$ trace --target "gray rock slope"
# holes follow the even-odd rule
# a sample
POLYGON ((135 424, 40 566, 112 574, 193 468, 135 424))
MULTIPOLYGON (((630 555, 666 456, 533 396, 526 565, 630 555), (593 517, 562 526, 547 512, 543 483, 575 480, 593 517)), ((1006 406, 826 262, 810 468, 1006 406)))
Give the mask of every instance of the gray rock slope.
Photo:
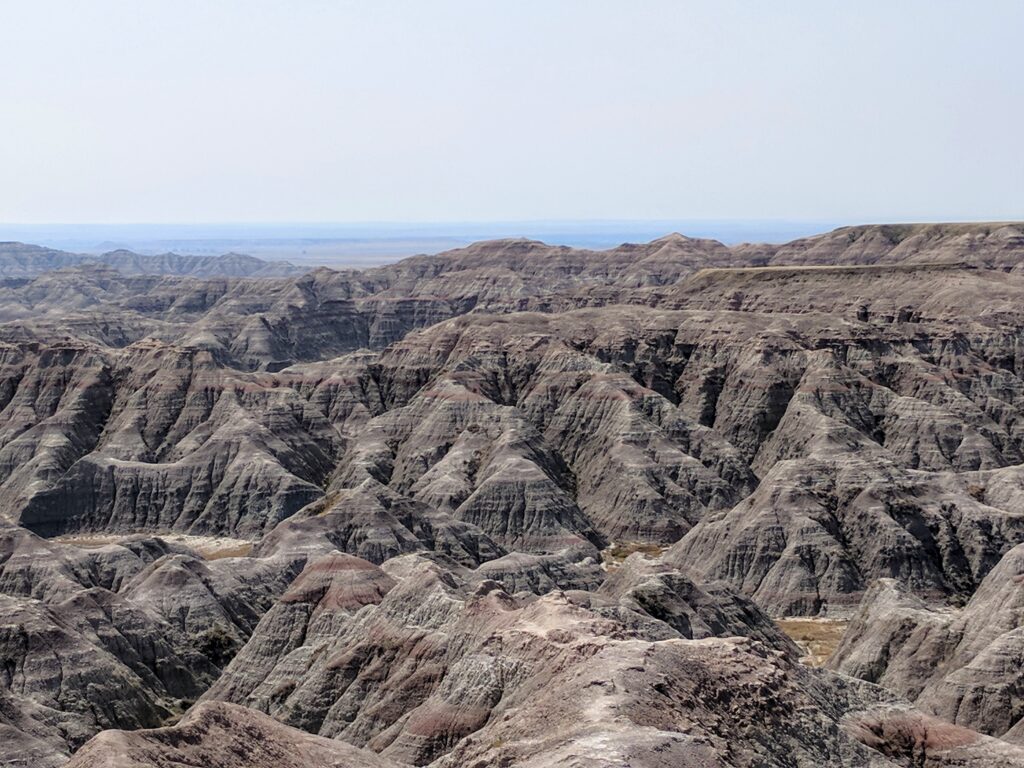
POLYGON ((1024 255, 1019 224, 850 228, 780 246, 735 246, 677 236, 594 253, 523 241, 497 241, 371 270, 246 278, 161 266, 82 264, 2 281, 0 296, 0 763, 58 766, 73 753, 81 765, 271 764, 305 748, 353 765, 938 766, 1021 765, 1020 547, 1024 545, 1024 255), (829 670, 807 670, 769 615, 853 614, 858 613, 829 670), (218 560, 170 534, 245 539, 247 545, 218 560), (269 751, 250 752, 239 731, 265 740, 269 751))
POLYGON ((31 753, 44 751, 36 742, 43 741, 48 764, 59 764, 58 756, 79 746, 99 729, 154 727, 189 705, 215 680, 221 669, 249 637, 263 613, 303 567, 304 557, 230 558, 207 562, 189 548, 170 544, 158 538, 133 537, 116 544, 85 548, 43 540, 21 528, 0 527, 0 712, 10 739, 0 744, 0 763, 17 758, 28 743, 31 753))
POLYGON ((404 764, 468 765, 505 764, 583 765, 588 759, 611 764, 663 765, 718 764, 730 750, 772 762, 801 741, 798 731, 821 717, 833 719, 832 731, 807 751, 806 760, 868 760, 868 752, 834 725, 840 716, 824 691, 829 683, 806 680, 792 661, 797 652, 751 604, 734 597, 716 598, 695 588, 677 573, 646 564, 635 554, 606 591, 553 591, 539 598, 531 594, 509 595, 497 582, 462 578, 420 555, 406 555, 377 568, 336 555, 312 563, 265 617, 250 641, 204 698, 233 701, 266 712, 281 722, 369 748, 404 764), (693 697, 706 684, 730 698, 746 684, 764 687, 762 706, 792 712, 796 718, 768 742, 726 746, 727 730, 745 716, 710 692, 693 697), (710 700, 715 718, 692 711, 710 700), (726 635, 746 635, 749 639, 717 640, 711 629, 726 635), (715 728, 683 726, 715 719, 715 728))
POLYGON ((348 743, 350 765, 363 765, 370 755, 391 765, 470 766, 749 766, 1020 766, 1024 750, 919 713, 876 686, 796 664, 797 651, 752 604, 738 597, 702 590, 657 562, 634 554, 600 591, 554 590, 544 595, 510 594, 495 582, 420 554, 400 556, 379 566, 335 552, 312 561, 262 620, 245 647, 180 727, 155 731, 101 733, 72 759, 71 765, 123 765, 142 756, 160 766, 184 754, 235 764, 239 728, 261 740, 246 753, 246 766, 272 765, 260 746, 312 732, 322 738, 309 745, 348 743), (217 700, 244 701, 246 708, 213 703, 217 700))
POLYGON ((176 726, 131 732, 106 731, 95 737, 66 764, 69 768, 133 768, 144 765, 153 768, 177 768, 181 766, 215 766, 219 768, 299 768, 314 766, 325 768, 398 768, 397 764, 347 744, 318 737, 280 724, 256 712, 227 704, 209 704, 195 708, 176 726))
POLYGON ((1024 745, 1024 544, 1006 554, 961 610, 934 610, 893 580, 878 581, 866 595, 857 617, 829 664, 833 669, 883 685, 915 701, 919 708, 947 721, 1024 745))
MULTIPOLYGON (((79 341, 53 347, 21 342, 7 348, 6 444, 0 447, 0 487, 10 517, 43 534, 88 530, 179 530, 259 537, 287 519, 277 538, 295 528, 337 526, 334 545, 378 561, 400 552, 444 546, 478 562, 510 550, 542 552, 619 540, 679 542, 674 556, 702 577, 725 579, 778 613, 804 613, 854 605, 873 578, 894 576, 936 595, 969 595, 1003 552, 1024 539, 1024 519, 1011 496, 985 490, 1020 462, 1022 383, 1015 351, 1017 304, 1009 320, 954 321, 953 308, 929 322, 902 322, 792 313, 776 312, 688 310, 612 307, 556 314, 470 314, 405 337, 379 353, 354 353, 332 361, 291 366, 275 373, 238 371, 210 351, 145 340, 117 349, 79 341)), ((801 290, 812 295, 829 275, 818 272, 801 290)))

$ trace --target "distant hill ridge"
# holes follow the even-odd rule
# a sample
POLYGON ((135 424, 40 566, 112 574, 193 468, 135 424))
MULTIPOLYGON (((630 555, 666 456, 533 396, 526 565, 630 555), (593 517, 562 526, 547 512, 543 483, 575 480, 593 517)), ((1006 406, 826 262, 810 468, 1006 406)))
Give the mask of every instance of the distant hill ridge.
POLYGON ((123 248, 97 255, 75 253, 17 242, 0 242, 0 278, 30 278, 59 269, 94 264, 106 265, 125 275, 164 275, 206 277, 281 277, 300 274, 306 270, 284 261, 268 261, 244 254, 229 253, 218 256, 200 256, 171 253, 156 255, 142 255, 123 248))
MULTIPOLYGON (((534 281, 590 280, 626 287, 667 286, 700 269, 784 266, 837 266, 954 263, 1009 272, 1024 269, 1024 222, 995 222, 987 223, 895 224, 851 226, 781 244, 745 243, 728 246, 716 240, 671 233, 648 243, 626 243, 603 251, 549 244, 526 238, 510 238, 482 241, 434 255, 418 255, 362 272, 367 276, 384 278, 384 284, 410 289, 413 282, 469 270, 505 270, 534 281)), ((88 265, 106 265, 126 276, 149 275, 184 276, 203 278, 294 277, 316 269, 283 261, 270 261, 240 253, 206 256, 176 254, 144 255, 121 248, 98 255, 80 254, 16 242, 0 242, 0 279, 33 278, 58 269, 88 265)))

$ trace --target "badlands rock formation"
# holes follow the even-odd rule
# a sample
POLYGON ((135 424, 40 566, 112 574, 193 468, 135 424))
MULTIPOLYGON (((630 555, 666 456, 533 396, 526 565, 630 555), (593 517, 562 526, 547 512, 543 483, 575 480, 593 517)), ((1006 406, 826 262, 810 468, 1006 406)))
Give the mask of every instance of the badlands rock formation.
POLYGON ((0 242, 0 278, 13 279, 34 278, 54 270, 86 264, 101 264, 109 266, 124 274, 147 274, 188 275, 200 277, 277 277, 301 274, 301 269, 285 262, 269 262, 244 254, 230 253, 215 257, 205 257, 168 253, 153 256, 137 254, 125 249, 114 250, 98 255, 79 254, 15 242, 0 242))
POLYGON ((962 609, 936 609, 928 606, 894 580, 879 580, 868 594, 843 643, 831 661, 831 666, 852 676, 877 682, 917 702, 921 709, 949 721, 1024 745, 1024 594, 1024 544, 1006 554, 962 609))
POLYGON ((0 764, 45 766, 197 765, 512 766, 1024 766, 1024 230, 1019 224, 853 227, 783 245, 727 245, 675 235, 604 251, 584 251, 521 240, 491 242, 361 272, 320 269, 298 276, 233 257, 211 262, 117 254, 88 260, 19 244, 0 252, 0 443, 0 764), (771 620, 782 616, 853 618, 826 670, 803 667, 799 650, 771 620))
POLYGON ((154 768, 176 768, 184 765, 226 768, 247 768, 266 765, 281 768, 304 768, 315 765, 325 768, 398 768, 397 764, 379 757, 372 752, 289 728, 245 708, 222 704, 199 705, 175 726, 134 732, 106 731, 97 736, 67 763, 68 768, 133 768, 144 765, 154 768))

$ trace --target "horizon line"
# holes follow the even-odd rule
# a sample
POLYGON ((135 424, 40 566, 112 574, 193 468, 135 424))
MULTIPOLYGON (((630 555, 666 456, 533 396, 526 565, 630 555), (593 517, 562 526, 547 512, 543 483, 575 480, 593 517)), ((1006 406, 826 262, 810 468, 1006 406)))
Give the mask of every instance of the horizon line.
POLYGON ((192 220, 154 221, 148 220, 126 221, 0 221, 0 227, 88 226, 93 227, 139 226, 156 227, 193 226, 308 226, 315 227, 338 226, 431 226, 486 225, 591 225, 701 223, 746 223, 769 224, 858 222, 867 225, 912 224, 1003 223, 1018 223, 1024 221, 1023 213, 1020 218, 992 217, 860 217, 846 216, 824 217, 685 217, 631 218, 573 218, 437 219, 295 220, 282 219, 248 220, 192 220))

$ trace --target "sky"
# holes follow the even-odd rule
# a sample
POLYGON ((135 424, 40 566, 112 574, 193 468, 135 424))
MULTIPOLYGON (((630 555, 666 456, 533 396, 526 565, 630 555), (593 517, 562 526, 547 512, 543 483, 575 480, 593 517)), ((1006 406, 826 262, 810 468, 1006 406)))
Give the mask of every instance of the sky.
POLYGON ((999 220, 1024 218, 1024 2, 917 0, 688 2, 684 0, 294 0, 0 1, 0 222, 390 222, 645 219, 999 220))

